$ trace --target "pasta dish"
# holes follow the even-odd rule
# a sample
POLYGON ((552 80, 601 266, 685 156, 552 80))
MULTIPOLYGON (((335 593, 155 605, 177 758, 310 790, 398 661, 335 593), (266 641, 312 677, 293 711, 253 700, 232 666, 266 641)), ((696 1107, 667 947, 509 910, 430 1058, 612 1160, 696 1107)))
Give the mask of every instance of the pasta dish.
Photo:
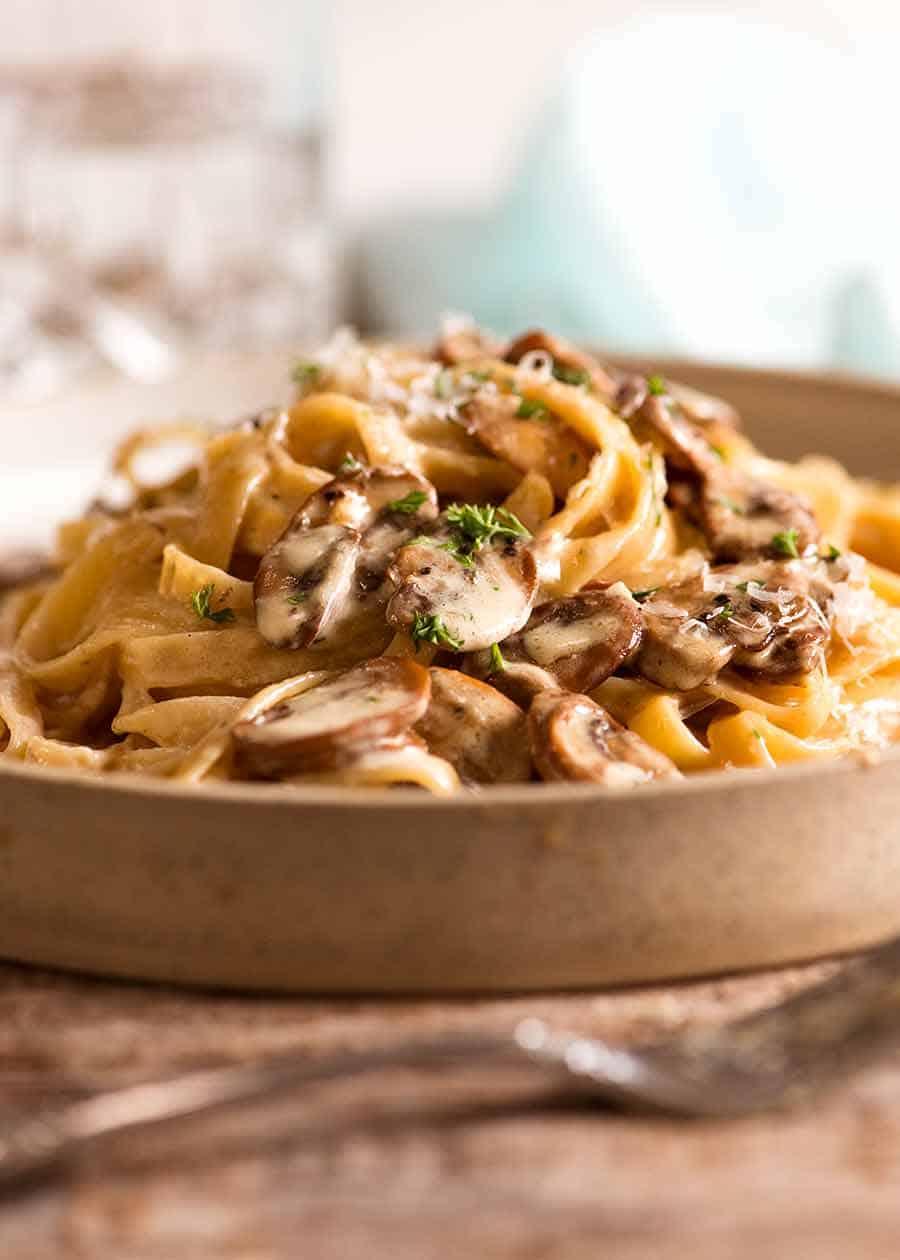
POLYGON ((479 785, 564 780, 620 788, 697 772, 827 759, 887 745, 900 733, 900 491, 853 479, 837 462, 816 455, 792 465, 765 457, 750 444, 732 407, 666 379, 620 372, 541 330, 502 343, 465 321, 454 321, 431 349, 364 342, 345 329, 296 369, 294 401, 224 427, 172 423, 137 432, 120 447, 113 468, 128 497, 114 505, 102 499, 62 527, 52 565, 12 582, 0 597, 0 751, 5 759, 104 773, 130 771, 184 781, 261 780, 291 785, 416 786, 441 794, 479 785), (151 479, 141 468, 152 453, 177 442, 190 453, 176 473, 151 479))

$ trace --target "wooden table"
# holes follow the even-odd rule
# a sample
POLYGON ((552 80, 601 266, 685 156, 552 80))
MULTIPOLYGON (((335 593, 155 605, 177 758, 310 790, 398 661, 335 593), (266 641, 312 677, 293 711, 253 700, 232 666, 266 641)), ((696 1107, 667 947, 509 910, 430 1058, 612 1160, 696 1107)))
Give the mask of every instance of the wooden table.
MULTIPOLYGON (((219 1260, 319 1260, 428 1260, 432 1257, 615 1260, 839 1259, 900 1256, 900 1067, 879 1067, 854 1081, 842 1094, 801 1115, 710 1124, 636 1118, 543 1103, 519 1078, 439 1072, 346 1083, 227 1116, 176 1138, 155 1137, 77 1171, 66 1183, 0 1202, 0 1256, 5 1260, 219 1260)), ((380 1044, 397 1035, 469 1027, 500 1031, 527 1012, 615 1039, 652 1037, 670 1029, 731 1017, 819 978, 821 968, 615 993, 476 1001, 319 1001, 199 994, 83 979, 0 965, 0 1101, 31 1104, 65 1091, 302 1046, 312 1053, 380 1044)))

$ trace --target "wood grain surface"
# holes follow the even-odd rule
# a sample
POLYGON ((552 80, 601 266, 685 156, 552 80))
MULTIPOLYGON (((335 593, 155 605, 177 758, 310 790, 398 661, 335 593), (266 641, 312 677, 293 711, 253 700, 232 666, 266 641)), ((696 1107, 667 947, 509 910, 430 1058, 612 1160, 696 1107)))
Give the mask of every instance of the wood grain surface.
MULTIPOLYGON (((895 1259, 900 1252, 900 1067, 887 1064, 860 1077, 807 1113, 734 1122, 688 1123, 576 1109, 509 1072, 399 1074, 325 1088, 223 1117, 178 1135, 156 1135, 81 1168, 63 1183, 0 1201, 0 1256, 5 1260, 250 1260, 461 1259, 570 1260, 751 1260, 789 1257, 793 1260, 895 1259)), ((305 1046, 313 1056, 336 1048, 378 1046, 400 1035, 471 1027, 497 1032, 528 1012, 615 1040, 650 1039, 680 1027, 730 1018, 806 985, 836 963, 763 975, 599 994, 470 1001, 329 1001, 212 995, 82 979, 0 965, 0 1112, 158 1073, 305 1046)))

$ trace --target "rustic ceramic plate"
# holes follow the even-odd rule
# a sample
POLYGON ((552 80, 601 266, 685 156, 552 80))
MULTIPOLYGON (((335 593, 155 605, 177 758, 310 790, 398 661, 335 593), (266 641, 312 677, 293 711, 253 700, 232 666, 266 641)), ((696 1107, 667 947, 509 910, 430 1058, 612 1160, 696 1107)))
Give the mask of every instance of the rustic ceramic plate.
MULTIPOLYGON (((450 800, 317 789, 300 796, 275 787, 231 786, 195 790, 147 780, 94 780, 40 769, 0 767, 0 956, 103 973, 211 985, 315 991, 509 990, 643 981, 788 962, 867 945, 900 929, 900 752, 889 752, 874 766, 855 761, 708 777, 617 795, 568 786, 512 788, 450 800)), ((762 447, 791 457, 811 449, 831 452, 857 470, 895 477, 900 469, 900 390, 807 377, 656 363, 655 368, 722 394, 738 404, 762 447)), ((193 386, 180 409, 226 411, 229 401, 193 386)), ((142 397, 131 412, 139 418, 150 410, 142 397)), ((262 376, 252 396, 266 399, 262 376)), ((77 402, 67 408, 71 423, 77 423, 77 402)))

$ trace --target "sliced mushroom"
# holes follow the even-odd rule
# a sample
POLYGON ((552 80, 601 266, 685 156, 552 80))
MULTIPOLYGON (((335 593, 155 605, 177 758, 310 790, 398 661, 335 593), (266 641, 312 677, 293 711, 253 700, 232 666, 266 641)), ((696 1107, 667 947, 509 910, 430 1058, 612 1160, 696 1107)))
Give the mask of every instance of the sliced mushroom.
POLYGON ((360 470, 335 478, 313 494, 300 508, 288 528, 260 561, 255 584, 257 626, 262 636, 275 647, 307 648, 342 627, 350 627, 361 618, 371 617, 387 601, 386 572, 394 553, 437 516, 437 495, 430 483, 404 469, 385 467, 360 470))
MULTIPOLYGON (((535 609, 523 630, 502 642, 501 653, 508 670, 520 662, 540 667, 558 687, 577 692, 587 692, 599 685, 630 660, 639 647, 643 630, 642 610, 624 583, 615 583, 602 588, 587 589, 573 596, 546 603, 535 609)), ((473 663, 474 671, 505 691, 501 681, 494 682, 490 653, 480 653, 473 663)))
POLYGON ((521 417, 522 401, 519 397, 479 390, 461 410, 462 423, 468 432, 473 435, 493 454, 523 472, 538 471, 546 476, 558 498, 564 498, 572 484, 587 475, 592 453, 586 444, 568 427, 548 415, 541 419, 521 417))
POLYGON ((787 563, 765 562, 713 569, 697 578, 653 594, 643 605, 645 627, 642 647, 634 667, 648 679, 670 690, 689 691, 706 683, 728 664, 770 681, 807 673, 817 666, 830 631, 828 619, 810 591, 810 570, 802 561, 787 563))
POLYGON ((489 678, 491 686, 500 692, 523 710, 527 712, 534 698, 545 691, 559 691, 559 683, 547 670, 526 661, 510 661, 505 663, 502 669, 492 671, 489 653, 474 653, 468 660, 467 669, 478 677, 489 678))
POLYGON ((505 357, 508 362, 518 364, 528 353, 541 352, 550 356, 561 380, 570 374, 571 382, 575 384, 575 378, 582 376, 600 394, 611 397, 615 394, 617 386, 612 376, 594 357, 562 338, 556 337, 540 329, 533 329, 517 337, 506 350, 505 357))
POLYGON ((662 447, 668 464, 695 477, 703 477, 713 473, 719 468, 719 457, 700 428, 685 416, 670 394, 653 394, 644 378, 633 376, 625 379, 619 386, 616 401, 616 409, 621 417, 627 421, 640 439, 657 441, 662 447))
POLYGON ((441 544, 439 534, 431 542, 425 541, 404 547, 398 554, 388 573, 396 588, 387 607, 387 619, 394 626, 405 629, 415 625, 418 618, 438 617, 445 632, 443 646, 459 652, 476 651, 501 641, 522 627, 528 619, 537 591, 538 575, 533 553, 527 544, 520 542, 484 546, 463 563, 441 544))
POLYGON ((367 468, 362 466, 353 471, 336 476, 310 496, 298 511, 295 522, 311 527, 327 522, 344 524, 363 531, 380 516, 387 516, 396 523, 415 528, 435 519, 438 513, 436 490, 427 480, 403 468, 391 466, 378 466, 367 468), (410 510, 388 512, 389 505, 405 501, 410 510), (414 506, 409 501, 409 495, 415 495, 419 501, 414 506))
POLYGON ((540 695, 533 701, 528 718, 529 737, 533 761, 542 778, 547 781, 561 780, 597 783, 609 788, 632 787, 653 779, 681 777, 670 759, 620 724, 604 709, 586 696, 557 692, 540 695))
POLYGON ((820 540, 820 532, 811 505, 799 495, 739 472, 719 468, 705 479, 694 507, 689 509, 702 530, 716 560, 737 561, 753 556, 777 555, 785 547, 781 537, 793 530, 792 545, 800 554, 820 540))
POLYGON ((233 731, 236 766, 243 772, 255 777, 276 778, 320 770, 333 770, 387 740, 402 737, 427 709, 431 686, 428 671, 407 658, 381 657, 364 663, 263 713, 255 720, 238 724, 233 731))
POLYGON ((492 335, 472 324, 464 324, 444 332, 432 350, 432 356, 447 366, 453 366, 480 359, 502 357, 505 345, 492 335))
POLYGON ((263 638, 275 647, 296 649, 310 646, 319 638, 325 626, 339 607, 349 599, 359 554, 360 535, 357 530, 335 524, 287 532, 270 550, 259 567, 254 587, 257 627, 263 638))
POLYGON ((531 778, 531 763, 527 744, 525 715, 519 707, 491 686, 457 670, 432 667, 431 671, 431 697, 427 711, 416 727, 432 753, 450 762, 464 781, 475 783, 524 782, 531 778))

